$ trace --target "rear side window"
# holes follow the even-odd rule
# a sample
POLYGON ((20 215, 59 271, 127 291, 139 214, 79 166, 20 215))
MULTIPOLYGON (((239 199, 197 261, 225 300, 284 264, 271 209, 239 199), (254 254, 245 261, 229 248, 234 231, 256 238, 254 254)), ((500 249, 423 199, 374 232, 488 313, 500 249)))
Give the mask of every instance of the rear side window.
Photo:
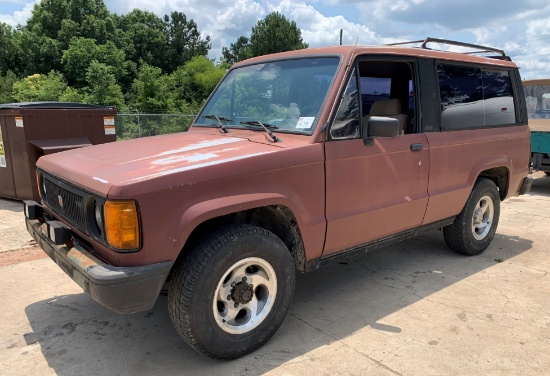
POLYGON ((496 126, 508 125, 516 123, 516 115, 510 76, 508 71, 493 70, 446 64, 438 64, 438 73, 441 103, 441 128, 446 130, 469 129, 496 126))

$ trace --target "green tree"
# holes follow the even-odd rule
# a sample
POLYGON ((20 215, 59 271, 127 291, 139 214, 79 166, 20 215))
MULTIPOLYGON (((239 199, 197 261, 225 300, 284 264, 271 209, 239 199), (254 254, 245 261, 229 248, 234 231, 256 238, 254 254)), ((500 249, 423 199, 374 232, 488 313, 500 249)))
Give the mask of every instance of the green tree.
POLYGON ((115 106, 118 108, 124 108, 124 97, 115 77, 112 67, 94 60, 90 65, 86 73, 86 78, 88 82, 89 94, 86 96, 85 101, 92 104, 115 106))
POLYGON ((71 40, 69 48, 64 51, 62 59, 65 74, 68 80, 69 84, 78 88, 85 86, 87 82, 86 74, 89 67, 93 60, 103 63, 112 67, 113 72, 117 78, 121 78, 125 74, 124 64, 125 56, 124 52, 118 49, 113 42, 109 41, 102 45, 97 45, 94 39, 76 37, 71 40))
POLYGON ((192 104, 194 108, 200 107, 224 75, 226 70, 221 66, 215 66, 212 61, 203 56, 197 56, 174 72, 171 76, 174 82, 175 88, 176 102, 181 109, 186 103, 192 104))
POLYGON ((145 63, 139 68, 138 76, 134 81, 132 87, 133 101, 133 105, 141 111, 146 112, 160 113, 167 112, 175 112, 176 108, 174 102, 174 86, 173 81, 170 76, 163 74, 160 68, 145 63))
POLYGON ((0 75, 1 75, 14 67, 14 60, 13 62, 15 52, 14 39, 13 32, 10 26, 4 23, 0 22, 0 75))
POLYGON ((62 71, 63 67, 61 62, 63 51, 67 49, 72 38, 77 37, 93 39, 98 44, 105 44, 110 36, 114 34, 115 22, 102 0, 49 0, 38 2, 34 7, 31 16, 16 37, 17 55, 19 65, 17 73, 23 76, 27 76, 36 73, 46 73, 52 70, 62 71))
POLYGON ((46 75, 36 74, 29 76, 20 81, 15 82, 13 85, 13 96, 16 101, 21 102, 48 101, 57 101, 65 90, 67 85, 63 77, 59 72, 52 71, 46 75))
POLYGON ((267 54, 307 48, 308 44, 303 41, 301 36, 301 32, 294 21, 290 21, 283 15, 276 12, 272 12, 263 19, 259 21, 252 29, 250 41, 250 49, 252 56, 258 56, 267 54))
POLYGON ((61 95, 59 99, 60 101, 67 102, 74 102, 87 103, 86 101, 86 97, 85 93, 78 89, 68 86, 65 90, 61 95))
POLYGON ((229 48, 223 47, 222 52, 223 58, 225 63, 232 65, 235 63, 252 57, 251 47, 250 42, 248 38, 244 36, 240 36, 235 43, 231 43, 229 48))
POLYGON ((187 20, 186 15, 181 12, 172 12, 169 18, 168 14, 163 18, 166 25, 168 40, 168 54, 164 71, 171 72, 175 70, 181 65, 190 60, 195 56, 206 56, 211 47, 210 42, 210 37, 208 36, 203 40, 196 24, 193 20, 187 20))
POLYGON ((62 48, 60 43, 55 39, 43 35, 39 35, 32 31, 24 29, 23 31, 14 33, 14 39, 16 50, 16 58, 17 66, 13 68, 19 76, 27 76, 37 73, 44 74, 53 70, 62 71, 61 60, 62 48))
POLYGON ((14 83, 18 81, 17 76, 9 69, 4 76, 0 74, 0 103, 4 104, 7 103, 11 103, 15 101, 15 99, 13 96, 13 87, 14 83))
POLYGON ((140 61, 153 66, 160 67, 165 64, 167 56, 168 37, 165 31, 165 24, 163 20, 154 14, 150 12, 135 9, 127 15, 120 16, 118 20, 118 25, 121 31, 118 40, 119 47, 123 49, 128 59, 139 64, 140 61))
POLYGON ((67 47, 72 37, 82 37, 96 40, 98 44, 103 44, 109 40, 109 35, 113 32, 115 25, 113 18, 102 0, 48 0, 39 2, 33 8, 32 15, 27 22, 26 29, 33 32, 38 35, 47 37, 58 40, 62 45, 63 49, 67 47))

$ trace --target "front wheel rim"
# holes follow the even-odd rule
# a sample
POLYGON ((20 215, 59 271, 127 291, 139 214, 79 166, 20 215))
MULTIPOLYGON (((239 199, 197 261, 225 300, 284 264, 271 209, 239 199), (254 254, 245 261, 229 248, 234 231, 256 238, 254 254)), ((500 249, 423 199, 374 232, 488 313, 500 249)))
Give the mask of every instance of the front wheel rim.
POLYGON ((483 196, 478 202, 474 210, 472 218, 472 231, 473 235, 476 240, 484 240, 488 235, 491 229, 493 224, 494 212, 494 204, 492 198, 489 196, 483 196))
POLYGON ((224 331, 231 334, 243 334, 252 330, 261 324, 269 314, 274 304, 277 291, 277 279, 273 267, 263 259, 255 257, 250 257, 239 261, 232 265, 224 274, 217 285, 213 300, 213 312, 216 323, 224 331))

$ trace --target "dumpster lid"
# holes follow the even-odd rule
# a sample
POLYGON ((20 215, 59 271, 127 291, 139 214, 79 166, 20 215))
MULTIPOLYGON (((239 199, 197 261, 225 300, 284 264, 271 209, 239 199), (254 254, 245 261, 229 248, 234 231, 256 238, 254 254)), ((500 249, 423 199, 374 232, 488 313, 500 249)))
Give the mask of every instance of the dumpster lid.
POLYGON ((73 102, 61 102, 46 101, 42 102, 26 102, 18 103, 0 104, 0 109, 17 109, 21 108, 30 109, 113 109, 113 107, 96 105, 88 104, 73 102))
POLYGON ((42 150, 45 155, 50 154, 61 151, 84 147, 92 145, 88 138, 83 137, 79 138, 54 139, 32 140, 27 140, 30 144, 42 150))

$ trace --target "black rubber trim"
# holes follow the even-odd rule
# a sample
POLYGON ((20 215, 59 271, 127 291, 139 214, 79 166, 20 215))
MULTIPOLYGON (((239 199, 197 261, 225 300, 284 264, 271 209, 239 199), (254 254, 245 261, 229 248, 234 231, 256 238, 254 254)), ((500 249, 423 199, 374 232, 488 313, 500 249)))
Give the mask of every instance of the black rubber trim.
POLYGON ((533 178, 531 176, 527 176, 523 181, 520 189, 518 193, 518 195, 522 195, 528 193, 530 190, 533 182, 533 178))
POLYGON ((320 258, 313 259, 306 262, 305 269, 306 272, 311 271, 323 266, 351 258, 368 252, 380 248, 394 244, 414 237, 419 234, 433 230, 442 228, 454 222, 455 216, 421 226, 415 229, 407 230, 390 236, 386 238, 376 240, 362 245, 320 258))

